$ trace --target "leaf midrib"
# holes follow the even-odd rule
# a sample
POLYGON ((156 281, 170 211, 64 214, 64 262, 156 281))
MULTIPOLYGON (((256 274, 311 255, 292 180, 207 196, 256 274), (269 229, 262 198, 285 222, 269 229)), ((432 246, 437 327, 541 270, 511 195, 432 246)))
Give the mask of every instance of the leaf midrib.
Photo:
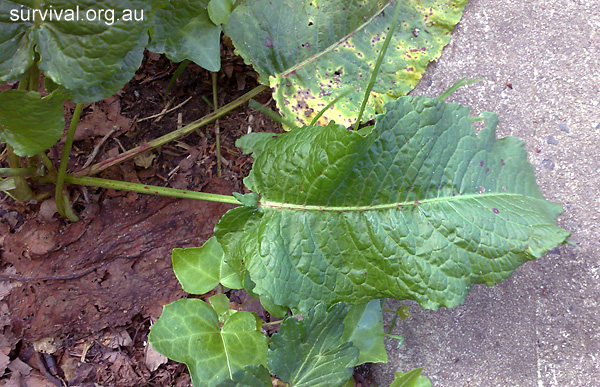
POLYGON ((331 207, 325 206, 297 204, 268 201, 260 201, 258 206, 276 209, 287 210, 312 211, 325 212, 356 212, 375 211, 412 206, 417 206, 425 204, 440 202, 446 202, 486 198, 490 198, 523 197, 534 200, 544 201, 544 199, 535 198, 524 194, 508 193, 489 193, 485 194, 474 194, 460 195, 449 197, 443 197, 406 202, 388 203, 375 205, 361 206, 337 206, 331 207))

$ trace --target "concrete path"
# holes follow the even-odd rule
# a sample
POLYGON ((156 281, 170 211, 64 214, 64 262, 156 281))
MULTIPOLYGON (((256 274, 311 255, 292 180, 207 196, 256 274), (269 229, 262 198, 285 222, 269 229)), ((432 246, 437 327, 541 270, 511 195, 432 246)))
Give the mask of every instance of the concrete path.
POLYGON ((572 232, 572 240, 578 246, 564 245, 537 260, 520 267, 509 280, 492 288, 476 286, 464 304, 451 310, 423 311, 414 303, 408 302, 412 316, 398 323, 394 332, 405 337, 404 345, 397 349, 393 341, 388 342, 389 363, 375 368, 377 386, 388 387, 395 371, 404 371, 423 366, 434 387, 600 387, 600 7, 600 0, 506 0, 496 1, 470 0, 463 17, 438 63, 430 67, 413 95, 437 96, 458 79, 482 77, 484 81, 458 90, 449 100, 472 107, 473 114, 490 111, 500 114, 499 137, 511 135, 524 140, 540 186, 548 199, 563 205, 565 210, 559 221, 560 226, 572 232))

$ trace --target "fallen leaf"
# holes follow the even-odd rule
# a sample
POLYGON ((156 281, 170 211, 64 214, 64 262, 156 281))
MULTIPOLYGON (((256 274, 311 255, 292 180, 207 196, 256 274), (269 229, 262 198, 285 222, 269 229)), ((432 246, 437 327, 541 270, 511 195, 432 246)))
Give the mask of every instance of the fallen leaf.
POLYGON ((153 372, 160 367, 161 364, 167 364, 168 358, 157 351, 147 342, 145 349, 145 362, 146 366, 150 372, 153 372))

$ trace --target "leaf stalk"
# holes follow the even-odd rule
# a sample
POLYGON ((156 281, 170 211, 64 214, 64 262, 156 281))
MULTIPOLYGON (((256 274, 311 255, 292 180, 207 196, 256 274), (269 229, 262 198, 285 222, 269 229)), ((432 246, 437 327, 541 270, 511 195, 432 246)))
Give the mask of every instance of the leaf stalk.
POLYGON ((67 166, 76 128, 82 113, 83 107, 83 103, 78 103, 75 108, 69 127, 64 145, 56 181, 55 194, 56 204, 57 210, 59 214, 66 217, 73 222, 77 222, 79 219, 70 208, 70 205, 68 195, 64 190, 64 186, 67 166))
POLYGON ((242 205, 236 198, 232 196, 208 193, 185 190, 127 182, 91 177, 83 177, 67 174, 65 177, 65 182, 72 184, 95 187, 119 190, 123 190, 145 194, 151 194, 159 196, 163 196, 199 200, 239 205, 242 205))

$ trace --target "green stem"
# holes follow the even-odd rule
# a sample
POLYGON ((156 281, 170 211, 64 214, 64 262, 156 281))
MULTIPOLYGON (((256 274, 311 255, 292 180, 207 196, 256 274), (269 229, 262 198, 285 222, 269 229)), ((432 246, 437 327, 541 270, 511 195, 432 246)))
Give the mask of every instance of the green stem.
POLYGON ((224 203, 241 205, 239 201, 233 196, 207 193, 184 190, 126 182, 92 177, 80 177, 72 175, 65 175, 65 183, 73 184, 119 190, 123 190, 146 194, 152 194, 160 196, 164 196, 199 200, 224 203))
POLYGON ((179 77, 181 75, 191 62, 191 61, 186 59, 180 63, 178 67, 173 74, 165 91, 164 95, 167 96, 175 85, 176 81, 179 77))
POLYGON ((398 1, 395 10, 390 28, 385 40, 381 51, 379 55, 364 96, 356 123, 354 128, 357 132, 361 123, 365 108, 377 77, 378 72, 393 35, 400 7, 400 1, 398 1))
POLYGON ((267 86, 261 85, 252 90, 241 97, 210 114, 198 120, 168 134, 113 157, 76 172, 75 173, 76 176, 90 176, 98 173, 110 167, 130 159, 146 151, 157 147, 186 135, 203 126, 221 117, 267 89, 267 86))
POLYGON ((268 326, 280 324, 284 321, 282 320, 278 320, 276 321, 269 322, 267 323, 263 323, 262 326, 268 326))
POLYGON ((64 185, 67 166, 76 128, 80 118, 83 108, 83 103, 78 103, 73 114, 67 134, 61 158, 56 184, 55 194, 57 210, 60 215, 67 217, 70 221, 75 222, 79 220, 70 209, 70 206, 68 196, 64 191, 64 185), (69 206, 69 210, 65 209, 69 206))
POLYGON ((56 178, 58 176, 58 172, 54 166, 52 162, 44 152, 42 152, 37 155, 50 174, 56 178))
POLYGON ((28 90, 35 91, 39 91, 40 76, 40 72, 37 66, 37 64, 33 64, 29 70, 29 83, 28 90))
POLYGON ((341 93, 333 100, 326 105, 312 120, 309 125, 310 126, 317 125, 318 121, 327 110, 329 109, 336 103, 347 95, 353 90, 349 89, 341 93))
POLYGON ((37 175, 37 169, 34 167, 30 167, 28 168, 0 168, 0 177, 29 177, 37 175))
MULTIPOLYGON (((16 200, 21 201, 30 201, 33 197, 33 193, 27 182, 24 177, 12 177, 15 185, 15 189, 9 191, 10 195, 16 200)), ((7 144, 7 159, 10 169, 17 169, 21 168, 21 161, 19 157, 14 152, 13 148, 7 144)))
MULTIPOLYGON (((220 135, 219 119, 218 118, 215 122, 216 153, 217 161, 217 177, 220 178, 221 176, 221 171, 222 165, 221 158, 220 135)), ((212 71, 212 82, 213 100, 213 104, 215 111, 218 109, 217 84, 217 73, 212 71)))
POLYGON ((483 78, 478 78, 470 80, 469 80, 465 77, 456 82, 447 90, 443 93, 437 98, 439 101, 443 101, 449 96, 453 93, 459 88, 468 85, 472 83, 475 83, 483 80, 483 78))

